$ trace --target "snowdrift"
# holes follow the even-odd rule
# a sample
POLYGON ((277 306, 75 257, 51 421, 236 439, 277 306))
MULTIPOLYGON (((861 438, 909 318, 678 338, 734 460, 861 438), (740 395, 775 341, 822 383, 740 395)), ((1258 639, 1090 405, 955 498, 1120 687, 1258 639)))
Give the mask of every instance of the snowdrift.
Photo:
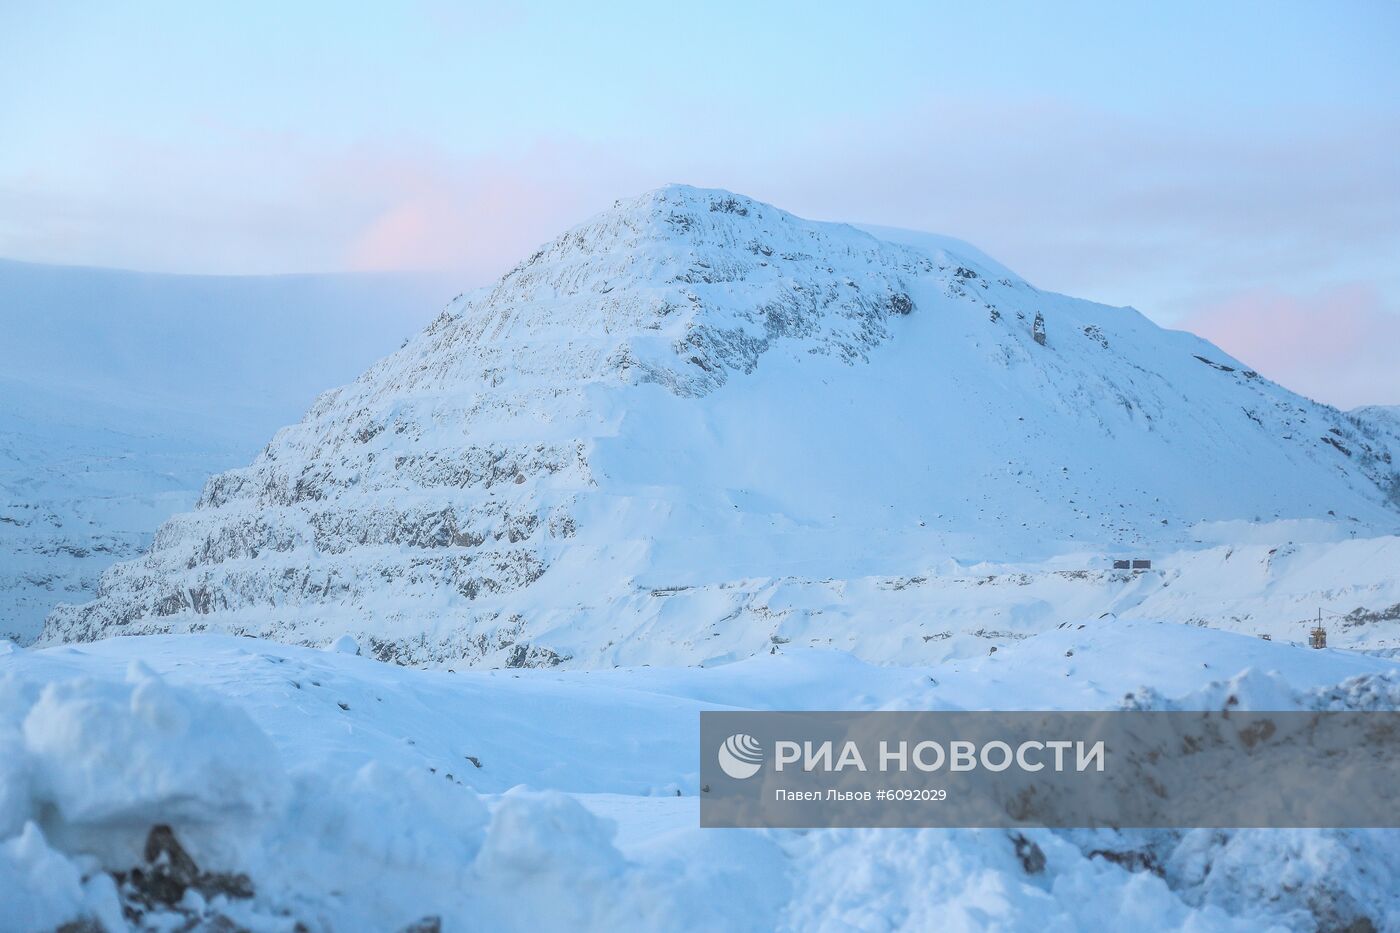
POLYGON ((874 668, 840 652, 805 650, 708 669, 632 669, 607 672, 425 671, 385 664, 342 650, 325 652, 222 636, 137 637, 0 655, 0 886, 8 905, 0 930, 48 930, 85 919, 112 930, 231 924, 253 930, 372 930, 861 929, 1073 930, 1130 923, 1151 930, 1400 929, 1400 833, 1352 831, 702 831, 697 828, 696 714, 703 708, 1286 708, 1393 709, 1400 698, 1400 664, 1350 651, 1317 651, 1188 626, 1104 621, 1056 630, 984 657, 926 668, 874 668))

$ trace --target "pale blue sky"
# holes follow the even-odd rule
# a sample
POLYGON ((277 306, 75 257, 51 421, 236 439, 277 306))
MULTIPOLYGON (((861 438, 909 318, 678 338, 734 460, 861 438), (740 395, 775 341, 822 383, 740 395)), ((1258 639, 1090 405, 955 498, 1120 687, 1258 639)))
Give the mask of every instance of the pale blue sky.
POLYGON ((619 197, 670 181, 732 188, 808 216, 929 229, 970 239, 1041 286, 1138 307, 1166 324, 1188 324, 1293 387, 1335 403, 1400 402, 1400 378, 1375 346, 1400 353, 1400 3, 1077 3, 605 5, 539 4, 507 11, 493 4, 238 3, 0 3, 0 257, 173 271, 262 272, 412 267, 448 270, 468 286, 488 279, 539 242, 619 197))

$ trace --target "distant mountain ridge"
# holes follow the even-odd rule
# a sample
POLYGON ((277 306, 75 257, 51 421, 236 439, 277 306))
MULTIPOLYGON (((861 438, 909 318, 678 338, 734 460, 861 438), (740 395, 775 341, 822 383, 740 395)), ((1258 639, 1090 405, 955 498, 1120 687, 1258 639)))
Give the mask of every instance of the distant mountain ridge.
MULTIPOLYGON (((769 592, 821 582, 920 578, 942 562, 1045 561, 1060 555, 1159 552, 1193 547, 1199 522, 1311 521, 1381 534, 1400 528, 1397 431, 1290 394, 1195 335, 1162 330, 1137 313, 1041 291, 956 242, 903 234, 896 243, 848 225, 811 222, 732 192, 670 186, 620 203, 545 245, 490 287, 461 297, 415 338, 350 384, 323 394, 300 422, 280 430, 252 465, 211 478, 195 509, 164 524, 149 554, 109 571, 92 603, 58 608, 45 624, 45 641, 216 628, 311 644, 352 632, 387 659, 497 664, 697 663, 775 649, 793 638, 860 641, 879 619, 815 604, 764 614, 769 592)), ((877 654, 934 650, 928 635, 883 632, 877 654)))
POLYGON ((1400 405, 1372 405, 1352 409, 1350 413, 1356 417, 1383 425, 1392 430, 1400 430, 1400 405))
POLYGON ((347 378, 430 319, 439 284, 410 275, 192 276, 0 261, 0 497, 0 637, 32 641, 55 602, 91 599, 101 571, 118 559, 136 557, 146 550, 160 521, 194 504, 208 475, 251 458, 277 426, 300 413, 328 381, 347 378))

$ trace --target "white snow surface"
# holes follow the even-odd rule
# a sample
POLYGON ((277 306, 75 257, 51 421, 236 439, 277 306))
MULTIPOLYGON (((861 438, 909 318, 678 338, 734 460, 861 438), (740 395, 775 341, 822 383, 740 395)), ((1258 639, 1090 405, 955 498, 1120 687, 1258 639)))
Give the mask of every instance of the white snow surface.
POLYGON ((320 645, 350 633, 367 653, 417 664, 607 667, 617 664, 693 664, 747 657, 783 643, 834 645, 873 660, 936 662, 1089 615, 1168 617, 1279 635, 1318 609, 1355 619, 1341 635, 1349 645, 1396 645, 1400 600, 1394 573, 1400 435, 1285 391, 1197 336, 1160 329, 1138 313, 1043 292, 954 240, 810 222, 730 192, 670 186, 627 201, 551 241, 488 289, 462 297, 415 339, 348 385, 324 394, 301 422, 280 430, 251 466, 211 478, 196 508, 163 524, 148 555, 108 571, 93 602, 54 610, 42 643, 139 633, 217 630, 320 645), (1152 574, 1113 573, 1113 557, 1154 558, 1152 574))
POLYGON ((1025 866, 1008 831, 755 831, 698 829, 698 712, 703 709, 802 709, 1117 708, 1127 703, 1165 708, 1393 708, 1400 695, 1400 663, 1343 650, 1320 651, 1192 626, 1100 620, 1058 628, 986 656, 929 667, 877 667, 839 651, 803 649, 712 668, 637 668, 608 671, 415 670, 345 653, 216 635, 144 636, 0 654, 0 891, 6 892, 0 930, 46 930, 85 916, 125 930, 114 875, 140 864, 142 843, 153 824, 169 825, 202 871, 247 874, 252 896, 186 896, 178 908, 142 914, 143 929, 224 918, 253 930, 394 930, 433 916, 448 930, 874 930, 919 929, 1036 931, 1134 927, 1146 930, 1338 930, 1364 916, 1379 930, 1400 930, 1400 833, 1346 831, 1024 832, 1045 858, 1043 869, 1025 866))

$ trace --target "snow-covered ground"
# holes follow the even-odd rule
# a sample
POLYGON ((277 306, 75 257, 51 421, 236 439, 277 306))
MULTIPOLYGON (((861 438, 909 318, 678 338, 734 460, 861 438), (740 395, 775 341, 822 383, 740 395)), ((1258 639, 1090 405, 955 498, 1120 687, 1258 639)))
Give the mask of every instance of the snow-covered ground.
POLYGON ((1046 632, 987 655, 925 667, 876 667, 832 650, 792 649, 714 668, 638 668, 598 671, 410 669, 355 656, 350 645, 323 651, 225 635, 145 636, 42 649, 0 649, 0 887, 9 902, 0 929, 47 930, 88 915, 117 930, 130 920, 157 930, 221 916, 254 930, 396 930, 433 917, 446 929, 963 930, 1079 930, 1094 927, 1154 930, 1365 929, 1400 929, 1400 833, 1359 831, 1111 832, 699 830, 697 716, 702 709, 1106 709, 1129 703, 1220 710, 1231 696, 1239 708, 1392 708, 1400 695, 1400 664, 1388 659, 1166 623, 1100 620, 1046 632))
POLYGON ((348 378, 421 327, 451 294, 427 278, 401 275, 224 277, 162 275, 0 261, 0 589, 0 636, 26 642, 38 635, 44 618, 56 603, 90 600, 101 572, 117 560, 134 558, 149 547, 154 530, 170 515, 191 507, 208 475, 248 461, 277 427, 300 414, 322 388, 348 378))

